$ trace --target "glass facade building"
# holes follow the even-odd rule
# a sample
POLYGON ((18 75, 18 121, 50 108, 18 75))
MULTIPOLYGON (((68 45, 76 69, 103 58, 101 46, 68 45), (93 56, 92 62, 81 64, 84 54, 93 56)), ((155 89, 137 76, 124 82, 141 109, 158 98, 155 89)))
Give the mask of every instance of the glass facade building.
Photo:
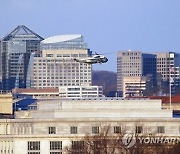
POLYGON ((156 69, 157 63, 157 56, 154 54, 143 53, 142 55, 143 61, 143 76, 146 76, 147 78, 147 89, 150 89, 155 90, 157 87, 157 67, 156 69))
POLYGON ((0 51, 0 79, 2 84, 1 89, 6 90, 10 90, 16 87, 17 88, 25 88, 26 86, 27 70, 31 53, 35 53, 37 55, 41 54, 40 53, 40 43, 43 39, 42 37, 35 33, 25 26, 23 25, 19 25, 21 26, 16 27, 13 31, 4 37, 2 39, 0 45, 1 46, 0 51))
POLYGON ((82 35, 60 35, 56 36, 50 37, 46 39, 42 42, 41 50, 52 50, 69 49, 87 49, 87 43, 84 42, 84 39, 82 35))

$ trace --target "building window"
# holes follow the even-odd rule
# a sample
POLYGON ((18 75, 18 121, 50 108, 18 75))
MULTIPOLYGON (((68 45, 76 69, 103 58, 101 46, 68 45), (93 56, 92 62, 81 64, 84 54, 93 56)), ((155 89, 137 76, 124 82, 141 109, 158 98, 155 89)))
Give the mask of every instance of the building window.
POLYGON ((40 154, 40 141, 28 141, 28 154, 40 154))
POLYGON ((50 154, 62 154, 62 141, 50 141, 50 154))
POLYGON ((73 126, 71 127, 70 128, 70 133, 73 134, 77 134, 77 127, 73 126))
POLYGON ((164 126, 158 126, 157 129, 157 133, 165 133, 165 129, 164 126))
POLYGON ((72 141, 72 154, 85 154, 84 151, 84 142, 82 141, 72 141))
POLYGON ((119 126, 114 126, 114 133, 118 134, 121 133, 121 127, 119 126))
POLYGON ((50 141, 50 150, 62 150, 62 141, 50 141))
POLYGON ((51 54, 46 54, 46 57, 53 57, 55 55, 51 54))
POLYGON ((97 126, 93 126, 92 129, 92 133, 95 134, 99 134, 99 127, 97 126))
POLYGON ((136 133, 139 134, 143 133, 143 127, 141 126, 136 126, 136 133))
POLYGON ((56 134, 56 127, 49 127, 49 134, 56 134))
POLYGON ((28 144, 28 150, 40 150, 40 141, 29 141, 28 144))

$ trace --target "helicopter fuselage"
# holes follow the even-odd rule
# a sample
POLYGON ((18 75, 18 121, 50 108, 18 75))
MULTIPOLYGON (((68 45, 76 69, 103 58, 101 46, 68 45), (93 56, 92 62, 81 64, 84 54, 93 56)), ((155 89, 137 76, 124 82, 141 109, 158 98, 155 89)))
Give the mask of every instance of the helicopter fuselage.
POLYGON ((75 58, 74 60, 77 62, 91 64, 101 63, 105 63, 109 60, 104 56, 96 55, 95 56, 82 59, 79 59, 75 58))

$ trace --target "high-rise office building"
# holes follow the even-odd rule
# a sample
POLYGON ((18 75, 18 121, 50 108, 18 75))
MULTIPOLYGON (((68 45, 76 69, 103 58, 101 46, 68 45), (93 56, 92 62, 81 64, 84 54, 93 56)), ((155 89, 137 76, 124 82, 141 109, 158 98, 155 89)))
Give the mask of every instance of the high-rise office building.
MULTIPOLYGON (((170 67, 171 68, 175 69, 174 70, 173 72, 177 70, 180 66, 180 54, 173 52, 158 52, 154 54, 158 55, 157 56, 157 71, 160 75, 161 73, 161 77, 163 81, 165 81, 169 80, 170 67)), ((172 75, 170 76, 174 77, 172 75)), ((180 76, 175 76, 178 77, 180 76)), ((172 74, 172 72, 170 73, 172 74)), ((175 74, 177 74, 176 72, 175 74)))
POLYGON ((173 52, 167 52, 145 53, 136 53, 136 51, 125 51, 123 52, 118 52, 117 59, 117 89, 118 91, 122 91, 123 77, 132 76, 146 76, 146 90, 147 88, 146 94, 150 95, 155 94, 169 94, 169 84, 171 81, 171 90, 172 94, 174 94, 180 91, 180 54, 173 52))
MULTIPOLYGON (((171 79, 172 93, 173 94, 179 91, 180 83, 180 54, 173 52, 158 52, 154 54, 158 55, 157 56, 157 75, 158 85, 163 86, 164 84, 167 85, 166 88, 169 84, 169 82, 171 79)), ((169 91, 169 89, 166 90, 169 91)))
POLYGON ((58 35, 60 36, 55 36, 48 38, 41 42, 41 44, 42 56, 31 58, 33 59, 29 68, 29 72, 28 73, 30 77, 28 82, 27 87, 38 88, 56 87, 65 86, 74 86, 87 85, 91 85, 91 75, 92 69, 90 64, 81 63, 74 61, 74 58, 86 58, 91 55, 91 51, 87 48, 87 44, 85 43, 82 35, 58 35))
POLYGON ((126 51, 119 51, 117 54, 117 91, 123 92, 123 77, 125 77, 142 76, 143 72, 143 67, 142 56, 142 52, 140 51, 132 51, 130 50, 126 51))
POLYGON ((156 65, 157 67, 157 61, 155 60, 157 60, 156 56, 157 58, 156 54, 144 53, 142 53, 143 63, 143 76, 146 76, 147 81, 146 86, 147 90, 148 88, 148 93, 145 94, 153 95, 151 94, 154 93, 157 89, 157 70, 156 65))
POLYGON ((0 78, 2 85, 2 89, 6 90, 10 90, 16 87, 17 88, 25 88, 26 86, 27 71, 29 63, 29 61, 31 53, 35 53, 37 55, 41 54, 40 53, 40 43, 43 39, 42 37, 35 33, 24 25, 20 25, 7 35, 3 37, 0 43, 0 78))

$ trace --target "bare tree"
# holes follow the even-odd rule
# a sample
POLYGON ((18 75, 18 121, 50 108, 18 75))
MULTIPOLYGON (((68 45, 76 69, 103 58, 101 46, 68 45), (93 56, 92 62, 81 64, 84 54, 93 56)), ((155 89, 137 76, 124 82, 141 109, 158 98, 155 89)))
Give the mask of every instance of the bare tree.
POLYGON ((151 140, 156 136, 151 136, 143 134, 137 132, 133 133, 133 138, 131 138, 130 142, 132 142, 132 139, 135 140, 131 146, 127 146, 123 141, 124 137, 126 133, 121 131, 120 133, 113 134, 110 130, 111 126, 104 126, 103 128, 102 126, 100 133, 98 134, 88 134, 84 137, 77 141, 72 141, 72 146, 70 147, 66 147, 66 153, 69 154, 176 154, 180 153, 180 144, 174 143, 175 144, 169 143, 170 144, 162 143, 143 143, 142 140, 146 138, 150 139, 151 140))
POLYGON ((102 128, 101 127, 101 132, 97 134, 89 135, 88 133, 82 140, 78 142, 80 143, 81 141, 81 146, 79 146, 77 145, 76 147, 72 146, 69 148, 66 147, 66 149, 67 153, 71 153, 73 154, 77 152, 77 149, 82 152, 80 153, 91 154, 116 154, 121 153, 126 151, 124 144, 122 142, 122 135, 121 133, 117 134, 113 134, 113 136, 110 132, 109 134, 110 130, 110 126, 106 126, 102 128))

